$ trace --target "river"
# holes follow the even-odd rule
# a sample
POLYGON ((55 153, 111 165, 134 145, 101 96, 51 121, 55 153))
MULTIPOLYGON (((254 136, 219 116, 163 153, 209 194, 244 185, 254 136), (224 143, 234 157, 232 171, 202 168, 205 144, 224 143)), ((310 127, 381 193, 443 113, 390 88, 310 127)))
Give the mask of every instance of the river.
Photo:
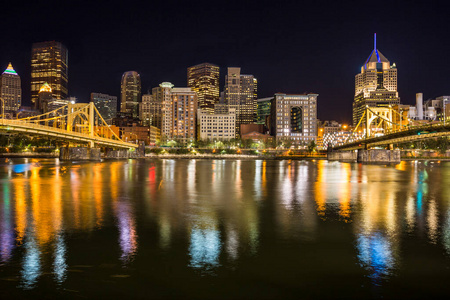
POLYGON ((394 165, 367 165, 341 162, 288 160, 180 160, 158 159, 93 162, 61 162, 57 159, 3 159, 0 163, 0 299, 44 298, 211 299, 282 299, 367 298, 402 299, 442 297, 450 294, 450 162, 409 161, 394 165))

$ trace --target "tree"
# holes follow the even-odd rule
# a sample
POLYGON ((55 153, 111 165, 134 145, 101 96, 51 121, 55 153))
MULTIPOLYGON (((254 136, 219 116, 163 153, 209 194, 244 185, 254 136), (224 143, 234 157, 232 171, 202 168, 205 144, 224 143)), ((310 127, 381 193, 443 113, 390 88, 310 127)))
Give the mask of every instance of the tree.
POLYGON ((437 141, 437 146, 438 150, 441 154, 445 154, 448 148, 449 144, 448 138, 446 137, 440 137, 437 141))
POLYGON ((314 152, 317 147, 317 145, 314 140, 311 140, 309 144, 307 146, 308 153, 311 154, 313 152, 314 152))

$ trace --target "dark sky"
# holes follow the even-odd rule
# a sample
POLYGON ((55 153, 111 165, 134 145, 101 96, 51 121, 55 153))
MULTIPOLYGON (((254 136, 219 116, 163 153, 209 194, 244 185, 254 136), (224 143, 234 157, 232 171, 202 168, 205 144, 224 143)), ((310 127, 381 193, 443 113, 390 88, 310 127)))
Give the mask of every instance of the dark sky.
POLYGON ((180 87, 186 86, 186 67, 203 62, 211 62, 220 66, 222 82, 227 67, 241 67, 241 73, 255 75, 258 79, 258 98, 267 97, 277 92, 292 93, 314 92, 319 94, 318 117, 323 120, 334 119, 343 122, 350 122, 355 76, 373 48, 373 32, 377 33, 377 48, 392 62, 397 63, 401 103, 414 105, 416 92, 424 92, 424 99, 450 94, 450 30, 448 2, 442 1, 248 1, 223 0, 219 1, 68 1, 14 1, 2 2, 0 13, 2 23, 0 53, 0 69, 4 69, 10 60, 21 77, 25 104, 30 102, 30 55, 32 43, 51 40, 61 41, 69 49, 69 94, 78 98, 82 102, 88 102, 91 91, 120 96, 120 77, 124 71, 135 70, 141 74, 143 92, 167 80, 180 87))

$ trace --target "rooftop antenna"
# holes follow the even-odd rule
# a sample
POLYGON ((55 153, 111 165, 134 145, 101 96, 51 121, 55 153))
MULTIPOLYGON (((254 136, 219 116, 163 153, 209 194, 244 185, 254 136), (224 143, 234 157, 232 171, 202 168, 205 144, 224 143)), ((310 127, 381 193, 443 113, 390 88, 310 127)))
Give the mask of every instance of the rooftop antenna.
POLYGON ((374 33, 374 50, 376 50, 377 49, 376 44, 376 33, 374 33))

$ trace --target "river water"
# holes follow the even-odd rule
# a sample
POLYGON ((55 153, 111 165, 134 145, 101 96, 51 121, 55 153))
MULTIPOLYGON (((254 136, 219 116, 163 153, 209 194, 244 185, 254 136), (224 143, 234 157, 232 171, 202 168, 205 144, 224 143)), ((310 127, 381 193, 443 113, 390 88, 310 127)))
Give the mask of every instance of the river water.
POLYGON ((410 161, 395 165, 367 165, 326 161, 203 160, 127 160, 96 163, 75 162, 63 163, 55 159, 3 159, 0 163, 0 299, 43 298, 106 298, 258 299, 363 298, 408 299, 450 296, 450 162, 424 162, 410 161))

